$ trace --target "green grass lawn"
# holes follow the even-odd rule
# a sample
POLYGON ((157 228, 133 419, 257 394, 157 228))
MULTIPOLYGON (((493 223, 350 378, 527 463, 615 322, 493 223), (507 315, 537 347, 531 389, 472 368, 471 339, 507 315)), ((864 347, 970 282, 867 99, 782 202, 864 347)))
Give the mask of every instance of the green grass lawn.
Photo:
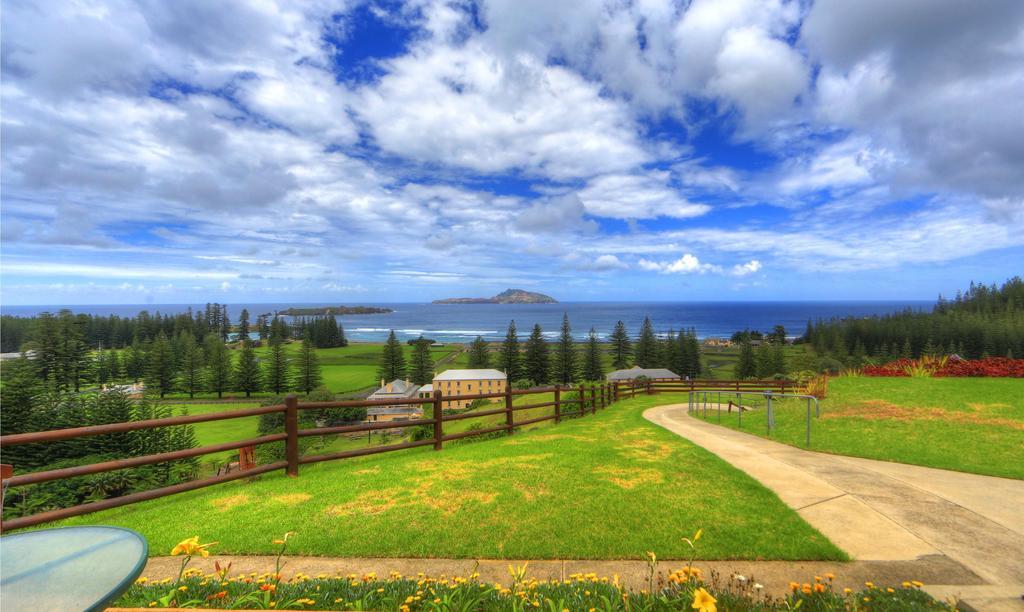
MULTIPOLYGON (((820 451, 996 476, 1024 479, 1024 380, 981 378, 897 378, 841 377, 830 380, 827 398, 822 403, 822 418, 812 420, 811 449, 820 451)), ((802 400, 776 403, 776 426, 771 438, 795 446, 805 447, 806 405, 802 400)), ((743 414, 741 430, 758 435, 766 435, 765 410, 757 409, 743 414)), ((723 414, 721 424, 735 429, 738 425, 734 411, 730 417, 723 414)), ((717 412, 709 412, 709 421, 717 422, 717 412)), ((756 406, 763 407, 763 400, 757 399, 756 406)))
POLYGON ((846 559, 845 555, 764 487, 710 453, 641 418, 644 408, 681 399, 658 395, 626 401, 597 414, 495 440, 451 446, 440 452, 418 449, 302 467, 298 478, 269 474, 250 482, 239 481, 68 520, 64 524, 109 524, 134 528, 148 537, 153 555, 166 554, 180 539, 198 534, 203 541, 218 541, 217 553, 273 553, 271 539, 295 530, 289 553, 314 555, 489 558, 642 558, 649 549, 664 558, 687 558, 690 549, 680 539, 703 527, 705 535, 698 548, 700 558, 789 559, 846 559))

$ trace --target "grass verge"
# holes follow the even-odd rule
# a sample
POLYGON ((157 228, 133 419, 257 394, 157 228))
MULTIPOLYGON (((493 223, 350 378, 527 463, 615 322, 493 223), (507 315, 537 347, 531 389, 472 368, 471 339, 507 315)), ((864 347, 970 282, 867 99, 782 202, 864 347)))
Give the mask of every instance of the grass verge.
MULTIPOLYGON (((830 380, 828 396, 822 403, 822 417, 811 421, 811 450, 1024 480, 1024 380, 987 378, 896 378, 842 377, 830 380)), ((805 448, 806 403, 794 401, 774 402, 776 426, 770 437, 784 443, 805 448)), ((741 428, 736 413, 722 415, 721 425, 766 437, 766 413, 761 408, 743 413, 741 428)), ((708 421, 718 422, 718 412, 708 411, 708 421)), ((757 398, 755 406, 763 407, 763 400, 757 398)))

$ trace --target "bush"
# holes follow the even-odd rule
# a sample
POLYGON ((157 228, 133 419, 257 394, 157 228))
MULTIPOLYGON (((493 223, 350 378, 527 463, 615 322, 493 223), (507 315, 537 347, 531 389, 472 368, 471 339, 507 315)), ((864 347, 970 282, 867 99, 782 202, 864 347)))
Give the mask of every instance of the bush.
POLYGON ((519 379, 513 382, 513 388, 518 390, 527 389, 534 387, 535 385, 534 381, 527 379, 519 379))
POLYGON ((839 374, 844 368, 843 363, 836 359, 831 357, 824 357, 819 360, 818 367, 818 372, 825 374, 839 374))

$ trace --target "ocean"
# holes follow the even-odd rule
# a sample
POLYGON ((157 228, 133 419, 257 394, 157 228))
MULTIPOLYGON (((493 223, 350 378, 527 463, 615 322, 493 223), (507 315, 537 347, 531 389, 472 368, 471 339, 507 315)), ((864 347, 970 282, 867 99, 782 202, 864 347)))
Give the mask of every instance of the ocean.
MULTIPOLYGON (((700 338, 725 337, 744 329, 771 331, 774 325, 784 325, 789 336, 801 335, 808 320, 879 315, 904 309, 931 310, 932 301, 810 301, 720 302, 570 302, 554 304, 509 304, 347 303, 343 305, 379 306, 393 309, 392 314, 350 315, 337 317, 350 341, 381 342, 393 329, 401 340, 423 336, 442 342, 468 342, 480 335, 487 340, 503 339, 510 320, 515 320, 521 340, 528 335, 534 324, 540 324, 549 338, 558 336, 564 312, 568 314, 575 338, 583 339, 592 326, 603 339, 610 334, 617 321, 622 320, 633 335, 637 333, 645 316, 649 316, 659 333, 693 327, 700 338)), ((152 313, 173 314, 204 309, 202 304, 135 304, 127 305, 10 306, 1 308, 4 315, 31 316, 46 311, 55 312, 63 308, 86 314, 132 316, 144 309, 152 313)), ((337 303, 277 303, 273 304, 228 304, 229 314, 235 321, 243 308, 248 309, 254 322, 256 315, 296 307, 337 306, 337 303)))

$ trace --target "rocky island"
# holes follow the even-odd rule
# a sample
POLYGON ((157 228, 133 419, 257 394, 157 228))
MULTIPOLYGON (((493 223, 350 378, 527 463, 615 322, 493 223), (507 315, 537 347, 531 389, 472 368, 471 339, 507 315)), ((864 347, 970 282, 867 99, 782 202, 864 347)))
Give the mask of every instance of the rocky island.
POLYGON ((277 312, 278 315, 291 316, 351 315, 374 314, 381 314, 394 312, 391 308, 386 308, 359 306, 329 306, 325 307, 316 307, 298 308, 294 307, 277 312))
POLYGON ((559 303, 555 299, 544 294, 517 289, 509 289, 489 298, 449 298, 433 301, 434 304, 538 304, 559 303))

